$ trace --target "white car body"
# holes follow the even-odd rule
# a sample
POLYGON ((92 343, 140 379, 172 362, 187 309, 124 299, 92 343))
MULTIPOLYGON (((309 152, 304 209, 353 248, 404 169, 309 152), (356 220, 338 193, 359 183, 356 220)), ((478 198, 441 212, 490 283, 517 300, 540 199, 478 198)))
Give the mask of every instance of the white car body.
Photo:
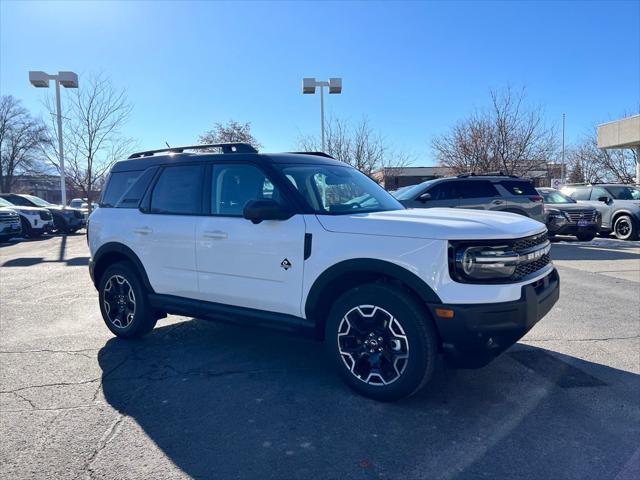
POLYGON ((536 276, 520 283, 490 285, 458 283, 450 277, 447 258, 448 241, 456 239, 492 239, 519 238, 542 233, 546 230, 542 223, 520 215, 500 212, 439 208, 337 216, 297 215, 284 222, 270 221, 255 225, 242 218, 173 216, 169 222, 162 216, 149 216, 136 209, 112 209, 100 208, 91 215, 89 245, 93 255, 101 245, 111 242, 123 243, 137 255, 145 266, 150 283, 157 293, 184 297, 305 317, 304 306, 313 283, 324 271, 342 261, 361 258, 375 258, 396 264, 423 279, 446 303, 461 304, 514 301, 520 297, 523 284, 534 282, 554 269, 551 263, 536 276), (291 243, 301 243, 306 232, 312 234, 314 239, 313 255, 304 262, 301 250, 291 243), (287 257, 292 265, 290 273, 279 266, 280 260, 287 257), (221 232, 219 238, 211 238, 204 234, 211 229, 221 232), (140 227, 145 227, 153 232, 141 233, 140 227), (300 255, 292 257, 291 252, 297 250, 300 255))

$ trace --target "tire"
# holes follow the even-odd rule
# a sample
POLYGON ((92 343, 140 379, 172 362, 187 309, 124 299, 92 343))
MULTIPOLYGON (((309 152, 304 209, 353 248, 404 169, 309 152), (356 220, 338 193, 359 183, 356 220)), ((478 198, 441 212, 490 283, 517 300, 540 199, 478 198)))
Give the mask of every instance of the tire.
POLYGON ((414 394, 432 378, 437 360, 437 333, 426 309, 404 290, 394 286, 378 283, 372 283, 356 287, 343 294, 333 305, 325 326, 325 348, 330 360, 346 384, 359 394, 381 401, 395 401, 414 394))
POLYGON ((581 241, 590 241, 594 239, 596 235, 595 233, 579 233, 575 236, 581 241))
POLYGON ((638 237, 638 225, 631 216, 627 215, 622 215, 617 217, 614 223, 613 231, 616 237, 621 240, 636 240, 638 237))
POLYGON ((32 228, 29 222, 26 220, 21 216, 20 218, 22 227, 22 236, 28 238, 32 238, 35 236, 32 228))
POLYGON ((117 336, 123 338, 139 338, 152 330, 157 322, 157 318, 149 305, 147 294, 143 284, 133 266, 127 262, 120 262, 109 266, 101 277, 99 283, 99 303, 103 319, 109 330, 117 336))

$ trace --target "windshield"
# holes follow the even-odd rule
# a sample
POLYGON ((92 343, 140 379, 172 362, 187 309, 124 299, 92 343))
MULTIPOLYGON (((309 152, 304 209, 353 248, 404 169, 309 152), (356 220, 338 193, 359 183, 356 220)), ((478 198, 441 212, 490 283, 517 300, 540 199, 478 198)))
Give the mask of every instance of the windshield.
POLYGON ((554 204, 558 204, 577 203, 576 201, 558 191, 553 190, 553 191, 538 190, 539 194, 543 196, 545 203, 554 204))
POLYGON ((0 197, 0 207, 13 207, 14 205, 6 200, 4 198, 0 197))
POLYGON ((81 200, 77 200, 73 199, 69 204, 70 207, 77 208, 81 208, 82 204, 87 205, 81 200))
POLYGON ((318 214, 336 215, 405 209, 402 205, 374 181, 354 168, 329 165, 290 165, 282 167, 282 172, 301 194, 313 210, 318 214))
POLYGON ((614 199, 619 200, 640 200, 640 189, 630 186, 607 186, 606 189, 610 192, 614 199))
POLYGON ((420 194, 424 191, 425 188, 432 184, 436 180, 429 180, 419 184, 399 190, 393 195, 399 200, 412 200, 416 198, 420 194))
POLYGON ((27 199, 27 200, 36 205, 42 207, 49 207, 53 206, 52 204, 38 197, 30 195, 23 195, 21 196, 27 199))

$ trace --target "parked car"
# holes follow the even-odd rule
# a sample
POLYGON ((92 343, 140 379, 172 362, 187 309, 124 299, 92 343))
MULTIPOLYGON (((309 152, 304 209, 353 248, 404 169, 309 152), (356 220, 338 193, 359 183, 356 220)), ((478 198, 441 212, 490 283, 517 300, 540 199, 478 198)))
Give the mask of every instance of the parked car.
MULTIPOLYGON (((86 221, 88 219, 89 213, 88 202, 86 198, 73 198, 69 203, 69 207, 80 209, 83 213, 86 221)), ((92 201, 92 211, 98 208, 98 204, 92 201)))
POLYGON ((620 240, 637 240, 640 233, 640 189, 634 185, 614 184, 582 184, 578 185, 566 185, 560 191, 569 196, 583 205, 591 205, 600 212, 602 218, 601 227, 601 232, 608 235, 612 232, 620 240))
POLYGON ((22 234, 27 237, 35 238, 40 236, 45 233, 53 230, 53 222, 51 213, 47 209, 34 207, 16 206, 9 202, 3 198, 0 198, 0 207, 9 207, 20 215, 22 234))
POLYGON ((15 206, 36 207, 40 207, 49 211, 53 217, 54 229, 60 232, 70 233, 74 233, 78 230, 86 225, 86 221, 83 212, 78 209, 52 204, 36 196, 24 194, 6 193, 0 193, 0 198, 3 198, 15 206))
POLYGON ((489 210, 516 213, 544 222, 543 199, 535 189, 531 181, 514 176, 499 174, 489 174, 487 175, 462 175, 425 181, 408 189, 397 192, 395 196, 406 208, 428 208, 441 207, 489 210))
POLYGON ((544 207, 546 219, 546 224, 550 235, 571 235, 575 236, 582 241, 590 241, 596 236, 600 228, 601 220, 601 215, 595 208, 586 206, 581 204, 557 190, 552 188, 537 188, 538 193, 544 197, 544 207))
POLYGON ((14 237, 20 237, 22 234, 22 229, 19 214, 14 210, 5 206, 0 205, 0 242, 5 242, 14 237))
POLYGON ((248 144, 220 144, 140 152, 113 164, 99 208, 89 222, 90 274, 99 293, 99 304, 106 326, 120 338, 140 337, 153 329, 158 319, 170 313, 271 326, 312 333, 325 341, 328 357, 347 384, 361 394, 383 400, 395 400, 414 393, 431 379, 439 351, 460 366, 482 366, 517 341, 552 308, 559 296, 559 278, 549 256, 550 245, 544 225, 527 217, 486 211, 439 209, 407 210, 376 183, 357 170, 324 154, 260 154, 248 144), (221 149, 222 153, 186 153, 200 148, 221 149))

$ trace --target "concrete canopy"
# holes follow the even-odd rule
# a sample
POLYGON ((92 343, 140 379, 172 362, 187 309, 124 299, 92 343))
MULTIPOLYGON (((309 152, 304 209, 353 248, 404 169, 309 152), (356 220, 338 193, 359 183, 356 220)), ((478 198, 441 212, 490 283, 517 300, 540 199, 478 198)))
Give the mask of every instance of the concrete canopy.
POLYGON ((598 147, 602 149, 619 148, 629 148, 640 147, 640 114, 630 117, 614 121, 604 124, 598 126, 598 147))

